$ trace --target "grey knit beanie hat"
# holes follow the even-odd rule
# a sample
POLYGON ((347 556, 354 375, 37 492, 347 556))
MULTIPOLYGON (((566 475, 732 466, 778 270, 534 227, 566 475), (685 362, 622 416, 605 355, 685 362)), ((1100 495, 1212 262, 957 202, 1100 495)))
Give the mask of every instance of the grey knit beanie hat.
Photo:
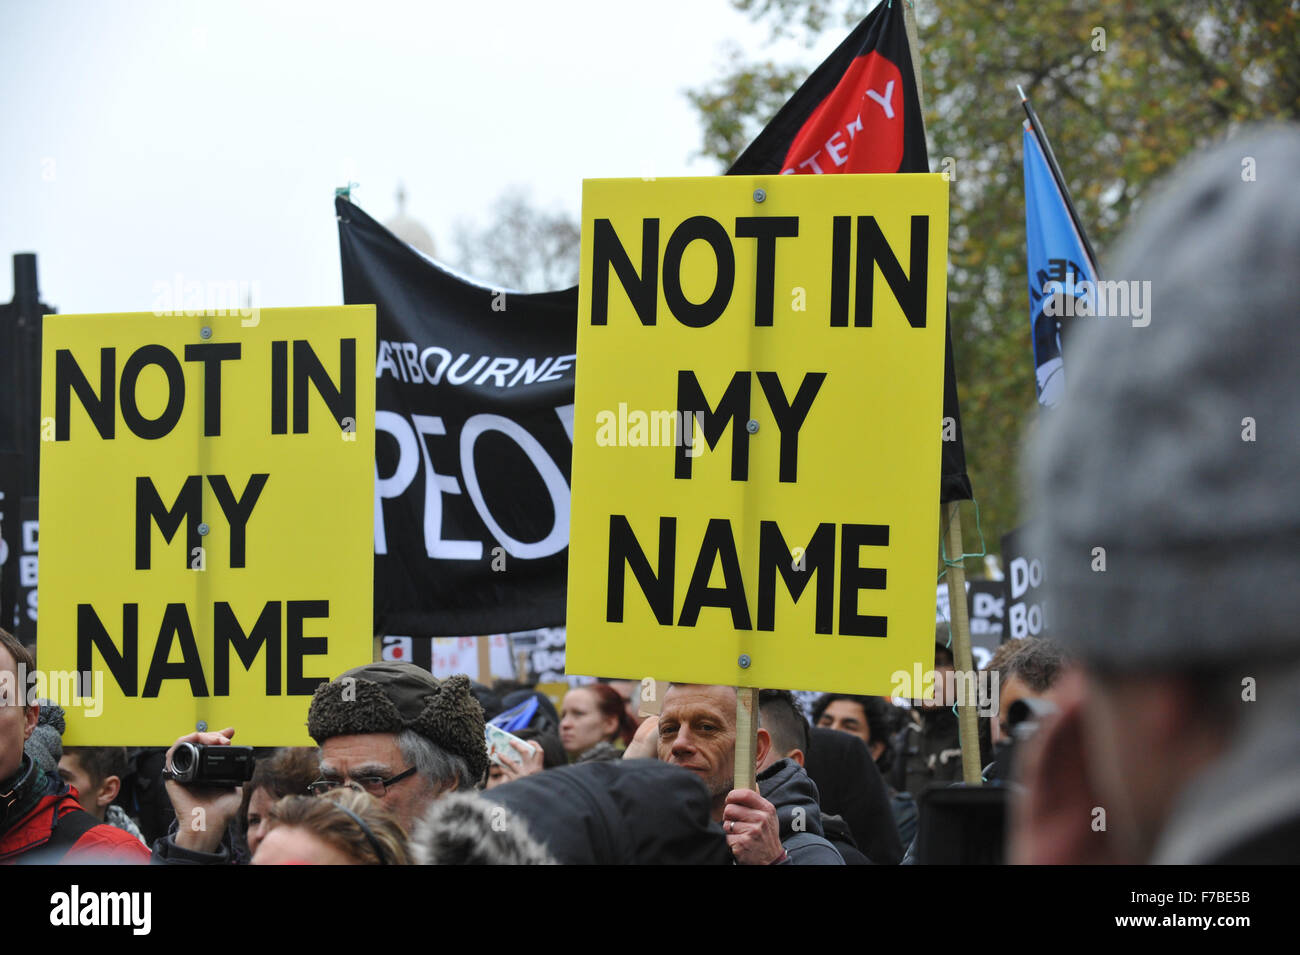
POLYGON ((65 716, 62 708, 48 700, 41 699, 37 701, 39 708, 38 724, 24 744, 24 752, 48 774, 57 776, 58 766, 63 754, 62 735, 66 728, 65 716))
POLYGON ((1076 319, 1064 358, 1067 383, 1063 406, 1044 415, 1025 459, 1037 553, 1043 554, 1052 631, 1066 646, 1094 665, 1129 671, 1208 668, 1243 659, 1300 659, 1300 634, 1294 607, 1300 576, 1300 321, 1296 290, 1300 275, 1300 126, 1256 127, 1187 163, 1171 176, 1107 264, 1105 278, 1150 282, 1148 325, 1123 317, 1076 319))

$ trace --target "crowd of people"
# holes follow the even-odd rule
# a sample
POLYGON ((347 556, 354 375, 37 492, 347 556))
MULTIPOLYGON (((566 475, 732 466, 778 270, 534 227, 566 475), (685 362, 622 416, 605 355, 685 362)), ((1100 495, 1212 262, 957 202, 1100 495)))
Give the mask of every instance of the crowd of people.
MULTIPOLYGON (((737 699, 735 687, 670 684, 655 715, 642 715, 637 682, 612 680, 571 688, 559 707, 527 685, 476 685, 462 674, 440 680, 412 664, 379 662, 352 670, 317 688, 306 715, 314 747, 263 752, 243 787, 203 787, 165 777, 172 753, 61 746, 58 708, 33 705, 0 706, 0 861, 103 861, 178 864, 478 864, 525 863, 894 864, 942 859, 940 823, 960 802, 933 796, 981 789, 1007 794, 1006 858, 1017 863, 1295 862, 1300 856, 1300 648, 1291 607, 1300 569, 1296 480, 1300 473, 1300 339, 1290 287, 1300 252, 1299 131, 1275 127, 1218 148, 1179 173, 1114 258, 1125 272, 1152 281, 1154 312, 1149 328, 1097 322, 1070 332, 1066 400, 1037 430, 1025 468, 1051 609, 1052 636, 1007 641, 990 663, 998 700, 979 719, 978 739, 965 740, 941 678, 935 699, 901 707, 887 698, 824 693, 807 712, 787 689, 760 692, 755 754, 756 790, 736 787, 737 699), (962 749, 978 749, 982 786, 963 784, 962 749), (510 733, 509 753, 489 758, 487 722, 510 733), (1250 156, 1258 177, 1240 176, 1242 156, 1250 156)), ((36 669, 30 650, 0 631, 0 673, 36 669)), ((225 747, 238 741, 237 727, 185 734, 176 742, 225 747)), ((935 671, 954 671, 946 628, 936 635, 935 671)))
MULTIPOLYGON (((897 864, 916 840, 916 799, 927 786, 960 780, 960 742, 942 689, 953 662, 945 644, 936 643, 938 697, 906 709, 880 697, 824 693, 807 714, 793 692, 761 690, 755 758, 758 791, 734 787, 737 699, 735 687, 669 684, 658 715, 642 715, 640 682, 612 680, 573 687, 559 709, 538 690, 499 680, 491 689, 460 675, 441 680, 410 663, 380 662, 350 671, 317 689, 306 722, 318 746, 258 751, 251 779, 240 787, 205 786, 167 778, 172 753, 111 747, 61 747, 61 710, 49 704, 36 707, 35 722, 10 720, 5 751, 9 762, 18 751, 24 801, 40 793, 45 801, 6 831, 2 858, 81 861, 111 860, 190 864, 367 864, 532 862, 709 862, 748 864, 897 864), (508 729, 518 759, 487 754, 486 722, 508 729), (84 815, 85 838, 70 843, 55 836, 84 815), (164 779, 168 800, 164 806, 138 798, 164 779)), ((1046 640, 1010 644, 1002 666, 1009 687, 1020 660, 1053 655, 1046 640)), ((0 630, 0 666, 34 666, 29 650, 0 630)), ((176 744, 232 745, 237 728, 183 735, 176 744)))

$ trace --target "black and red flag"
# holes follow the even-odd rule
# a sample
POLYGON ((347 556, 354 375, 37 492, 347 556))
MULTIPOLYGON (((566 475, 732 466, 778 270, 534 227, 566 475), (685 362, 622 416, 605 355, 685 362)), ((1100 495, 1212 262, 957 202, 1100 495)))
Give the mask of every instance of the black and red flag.
MULTIPOLYGON (((807 80, 727 171, 731 175, 863 173, 929 173, 927 146, 901 5, 887 0, 876 7, 807 80)), ((949 324, 946 330, 943 416, 953 421, 955 438, 942 441, 940 500, 944 502, 971 499, 972 491, 966 468, 949 324)))

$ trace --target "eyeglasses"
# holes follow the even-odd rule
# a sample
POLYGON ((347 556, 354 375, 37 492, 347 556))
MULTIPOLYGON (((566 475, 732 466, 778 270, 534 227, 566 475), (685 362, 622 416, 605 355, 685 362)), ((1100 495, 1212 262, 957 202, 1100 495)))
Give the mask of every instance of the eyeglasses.
POLYGON ((388 787, 410 776, 416 772, 417 768, 413 766, 398 774, 386 779, 376 776, 365 776, 352 778, 346 782, 342 780, 319 779, 308 786, 308 790, 312 795, 319 796, 345 785, 351 788, 364 791, 378 798, 383 798, 386 794, 388 787))

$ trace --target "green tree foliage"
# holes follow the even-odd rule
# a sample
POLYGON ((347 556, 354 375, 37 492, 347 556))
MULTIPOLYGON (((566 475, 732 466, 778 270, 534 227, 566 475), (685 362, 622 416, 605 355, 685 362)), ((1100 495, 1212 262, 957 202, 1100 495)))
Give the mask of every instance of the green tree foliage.
MULTIPOLYGON (((1300 119, 1300 0, 1091 0, 1008 0, 998 3, 940 3, 918 0, 916 9, 932 170, 953 169, 949 289, 968 464, 991 549, 997 550, 997 536, 1021 522, 1017 478, 1019 445, 1038 415, 1033 375, 1026 277, 1020 105, 1015 86, 1022 85, 1042 119, 1106 277, 1127 278, 1109 270, 1107 255, 1151 184, 1189 153, 1219 139, 1249 120, 1300 119)), ((703 152, 726 167, 816 64, 785 65, 743 64, 691 96, 704 124, 703 152)), ((773 31, 814 39, 824 31, 842 37, 872 6, 838 0, 732 0, 738 8, 773 24, 773 31)), ((967 551, 976 543, 967 529, 967 551)))
POLYGON ((705 88, 687 92, 687 97, 699 112, 704 124, 704 142, 701 155, 721 158, 728 165, 762 129, 764 124, 776 113, 807 75, 808 71, 801 66, 782 66, 769 61, 743 67, 705 88))

